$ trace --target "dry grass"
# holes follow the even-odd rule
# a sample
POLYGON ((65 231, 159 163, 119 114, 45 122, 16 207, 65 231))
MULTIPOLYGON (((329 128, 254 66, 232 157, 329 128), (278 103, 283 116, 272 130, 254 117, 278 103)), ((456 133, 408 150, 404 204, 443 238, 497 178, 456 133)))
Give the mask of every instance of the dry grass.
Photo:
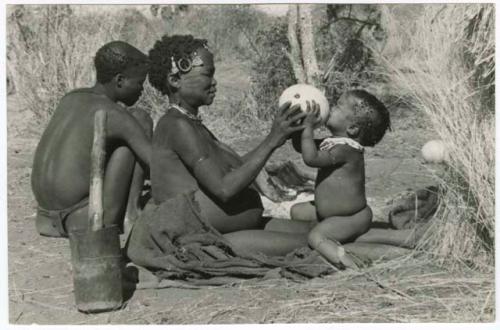
POLYGON ((494 94, 494 5, 457 5, 438 5, 426 6, 414 25, 399 25, 397 17, 392 16, 391 7, 387 7, 385 12, 389 36, 386 52, 382 57, 394 90, 428 117, 436 132, 448 148, 448 174, 440 180, 445 189, 438 228, 427 241, 428 250, 441 259, 463 262, 491 271, 493 266, 494 218, 494 157, 495 153, 494 94))
POLYGON ((92 85, 94 77, 93 57, 88 54, 95 54, 98 48, 107 42, 118 38, 121 26, 110 14, 104 14, 93 16, 74 16, 68 12, 66 6, 44 6, 37 11, 28 6, 11 6, 13 12, 8 25, 8 44, 10 48, 8 65, 12 67, 16 89, 23 101, 23 107, 29 110, 34 114, 37 121, 42 124, 46 122, 53 112, 60 98, 71 89, 92 85), (98 24, 102 21, 107 24, 98 24))
POLYGON ((203 299, 186 304, 180 304, 146 316, 143 320, 149 323, 202 324, 225 323, 296 323, 367 322, 489 322, 494 321, 494 295, 492 274, 458 273, 451 274, 421 258, 415 259, 411 256, 405 258, 377 264, 370 268, 370 276, 347 271, 305 283, 294 283, 283 280, 270 280, 259 283, 251 282, 238 285, 237 294, 240 298, 233 302, 231 298, 221 296, 218 290, 209 290, 203 299))

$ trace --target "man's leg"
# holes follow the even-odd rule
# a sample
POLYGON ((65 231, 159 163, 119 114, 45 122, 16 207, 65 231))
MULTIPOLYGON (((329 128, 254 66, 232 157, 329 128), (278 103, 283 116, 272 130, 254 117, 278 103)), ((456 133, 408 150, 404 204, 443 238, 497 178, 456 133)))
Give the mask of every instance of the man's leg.
POLYGON ((141 205, 139 205, 141 195, 144 185, 145 179, 145 175, 143 170, 141 166, 136 161, 135 165, 128 198, 124 221, 124 232, 128 232, 139 216, 140 212, 141 205))
MULTIPOLYGON (((124 223, 124 232, 127 232, 139 217, 141 205, 139 203, 145 180, 147 178, 144 171, 138 162, 135 162, 134 169, 127 202, 124 223)), ((144 129, 148 137, 152 138, 153 122, 150 116, 145 111, 135 108, 131 112, 132 114, 139 122, 144 129)))
MULTIPOLYGON (((103 211, 104 209, 103 220, 104 226, 119 225, 122 229, 124 215, 127 203, 131 181, 135 163, 135 157, 131 151, 126 147, 118 147, 110 156, 106 165, 103 186, 103 211)), ((71 213, 67 218, 65 224, 67 232, 78 230, 83 230, 89 228, 88 215, 88 205, 71 213)))
MULTIPOLYGON (((134 155, 130 149, 124 145, 114 150, 108 159, 105 169, 103 188, 103 201, 104 217, 103 221, 105 226, 117 225, 123 229, 123 225, 124 217, 127 206, 129 200, 133 200, 131 208, 138 204, 137 202, 144 182, 144 176, 143 171, 137 163, 134 155)), ((66 230, 69 231, 88 228, 88 207, 84 207, 72 213, 67 217, 66 224, 66 230)), ((144 111, 136 110, 132 113, 139 122, 149 136, 151 136, 152 128, 152 120, 144 111)))

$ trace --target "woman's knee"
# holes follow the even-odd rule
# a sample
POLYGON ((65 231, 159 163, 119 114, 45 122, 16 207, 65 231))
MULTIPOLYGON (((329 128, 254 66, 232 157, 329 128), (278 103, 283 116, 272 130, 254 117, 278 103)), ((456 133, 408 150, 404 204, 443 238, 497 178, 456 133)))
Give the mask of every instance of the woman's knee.
POLYGON ((296 220, 315 221, 317 220, 316 211, 316 210, 313 203, 311 202, 301 202, 303 203, 298 203, 293 205, 290 210, 290 216, 292 220, 296 220))
POLYGON ((290 215, 291 219, 298 219, 300 214, 300 208, 299 204, 295 204, 291 207, 290 211, 290 215))
POLYGON ((142 109, 138 108, 132 108, 131 113, 138 121, 145 131, 149 138, 150 137, 152 136, 153 128, 153 121, 151 117, 147 112, 142 109))

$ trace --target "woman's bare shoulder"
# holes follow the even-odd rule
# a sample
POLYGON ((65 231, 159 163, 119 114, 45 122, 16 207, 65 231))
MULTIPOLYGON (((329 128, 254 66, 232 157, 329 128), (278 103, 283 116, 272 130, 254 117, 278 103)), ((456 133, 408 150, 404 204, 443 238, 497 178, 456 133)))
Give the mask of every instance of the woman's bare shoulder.
POLYGON ((165 141, 170 140, 185 143, 189 142, 192 143, 200 143, 201 135, 200 130, 196 123, 182 115, 177 114, 172 112, 168 112, 160 118, 154 132, 154 140, 158 140, 165 141))

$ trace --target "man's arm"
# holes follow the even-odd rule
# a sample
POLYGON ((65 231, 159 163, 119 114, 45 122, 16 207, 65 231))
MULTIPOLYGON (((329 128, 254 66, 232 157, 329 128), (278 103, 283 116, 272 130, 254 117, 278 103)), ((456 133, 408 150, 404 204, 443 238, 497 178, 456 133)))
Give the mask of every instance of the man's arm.
POLYGON ((107 135, 111 138, 116 138, 125 142, 130 148, 137 158, 139 162, 145 171, 149 172, 152 148, 151 143, 151 139, 147 135, 144 129, 132 115, 123 109, 118 109, 114 108, 107 111, 107 135))

